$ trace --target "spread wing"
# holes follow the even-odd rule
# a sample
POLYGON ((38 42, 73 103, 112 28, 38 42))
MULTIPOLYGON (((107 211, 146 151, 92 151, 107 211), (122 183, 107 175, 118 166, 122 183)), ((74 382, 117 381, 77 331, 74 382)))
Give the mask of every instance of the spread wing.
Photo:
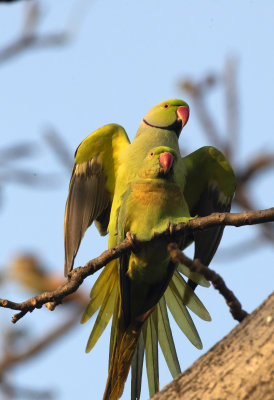
POLYGON ((74 259, 86 230, 94 220, 101 235, 105 235, 107 232, 112 201, 115 188, 115 184, 116 176, 119 165, 119 155, 130 143, 125 131, 120 125, 114 124, 110 124, 102 127, 87 137, 78 147, 75 154, 75 161, 70 182, 68 198, 66 203, 64 229, 65 245, 65 276, 69 273, 73 267, 74 259))
MULTIPOLYGON (((189 207, 191 216, 205 216, 215 212, 229 212, 236 187, 236 179, 232 168, 222 153, 213 147, 203 147, 183 158, 187 171, 184 194, 189 207)), ((209 265, 216 251, 222 236, 224 227, 214 227, 194 234, 195 246, 195 258, 199 258, 204 265, 209 265)), ((196 287, 195 283, 191 281, 189 283, 192 288, 196 287)))

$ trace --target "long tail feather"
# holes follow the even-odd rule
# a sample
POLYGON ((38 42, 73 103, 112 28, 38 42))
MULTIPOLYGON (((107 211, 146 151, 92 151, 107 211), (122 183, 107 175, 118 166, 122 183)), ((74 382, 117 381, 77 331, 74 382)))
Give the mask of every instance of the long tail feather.
POLYGON ((111 285, 109 293, 106 296, 101 307, 95 322, 86 347, 86 352, 90 352, 98 340, 108 324, 109 321, 113 313, 113 309, 116 295, 117 287, 117 282, 114 281, 112 287, 111 285))
POLYGON ((137 347, 134 354, 131 365, 131 400, 140 400, 141 390, 142 376, 145 347, 143 335, 143 332, 141 332, 138 342, 137 347))
POLYGON ((120 301, 119 290, 117 290, 114 305, 114 309, 113 313, 111 331, 110 335, 109 354, 109 369, 112 358, 113 350, 115 341, 115 337, 118 324, 118 318, 120 301))
POLYGON ((176 271, 175 272, 170 283, 170 287, 172 291, 176 293, 177 296, 181 298, 182 303, 190 309, 195 314, 202 319, 206 321, 210 321, 211 319, 210 315, 202 303, 194 292, 188 285, 181 275, 176 271))
POLYGON ((118 327, 116 335, 115 342, 113 350, 112 359, 110 365, 108 377, 104 394, 103 400, 116 400, 120 398, 123 392, 125 382, 127 378, 132 360, 137 344, 140 332, 140 327, 136 329, 131 326, 125 330, 122 325, 121 318, 118 322, 118 327))
POLYGON ((110 288, 113 284, 113 280, 117 279, 118 271, 117 264, 117 260, 113 260, 106 266, 100 274, 92 288, 90 295, 90 301, 81 319, 81 323, 87 322, 101 306, 106 296, 110 292, 110 288))
POLYGON ((164 296, 169 309, 175 320, 178 325, 183 332, 193 345, 199 349, 202 349, 202 343, 198 333, 189 313, 177 294, 171 290, 170 285, 165 292, 164 296))
MULTIPOLYGON (((147 320, 145 324, 144 330, 145 334, 145 345, 146 365, 148 382, 150 398, 159 391, 159 376, 158 353, 158 336, 153 322, 152 315, 147 320)), ((156 317, 157 319, 157 314, 156 317)))
POLYGON ((175 378, 181 371, 179 362, 173 338, 172 332, 170 326, 169 319, 167 311, 167 308, 164 296, 163 295, 157 306, 158 328, 158 337, 159 343, 172 377, 175 378))
MULTIPOLYGON (((124 386, 131 365, 132 368, 131 389, 131 400, 140 400, 144 353, 146 353, 146 362, 150 396, 159 390, 158 347, 159 343, 169 369, 173 377, 177 376, 180 372, 180 367, 171 330, 167 310, 168 306, 176 322, 190 340, 196 347, 201 348, 202 346, 199 336, 188 312, 186 306, 204 320, 211 320, 208 312, 195 294, 188 286, 181 274, 189 275, 189 268, 182 266, 178 266, 178 270, 174 274, 164 295, 159 301, 155 309, 142 327, 141 332, 137 329, 129 328, 124 330, 118 317, 120 306, 120 297, 118 287, 118 269, 115 259, 101 273, 91 291, 91 300, 82 318, 82 322, 86 321, 100 308, 99 312, 88 342, 86 352, 91 350, 103 332, 113 314, 110 342, 109 357, 109 374, 104 396, 104 400, 116 400, 122 395, 124 386)), ((206 281, 195 276, 196 281, 203 286, 208 286, 206 281)))

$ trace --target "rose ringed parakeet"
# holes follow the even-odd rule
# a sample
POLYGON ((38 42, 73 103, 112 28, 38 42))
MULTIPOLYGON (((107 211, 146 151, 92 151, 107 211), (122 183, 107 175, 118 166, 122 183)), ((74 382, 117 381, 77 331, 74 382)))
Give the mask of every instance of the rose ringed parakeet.
MULTIPOLYGON (((174 99, 160 103, 147 112, 131 145, 123 128, 115 124, 106 125, 87 137, 79 146, 75 154, 75 161, 70 184, 65 214, 65 275, 71 270, 82 238, 87 228, 94 221, 101 235, 109 234, 109 249, 123 240, 128 231, 141 240, 150 240, 156 232, 165 231, 170 225, 188 220, 192 217, 218 211, 229 211, 235 188, 235 177, 231 167, 223 155, 212 147, 204 147, 181 159, 178 144, 178 140, 182 127, 186 124, 189 114, 188 104, 181 100, 174 99)), ((145 353, 150 396, 159 390, 158 363, 158 341, 173 378, 181 371, 169 323, 167 306, 179 326, 191 342, 198 348, 202 348, 201 341, 187 308, 204 320, 211 320, 208 312, 193 291, 196 285, 210 286, 201 275, 192 273, 185 266, 172 264, 164 242, 135 250, 109 263, 100 274, 90 293, 90 301, 82 318, 85 323, 99 309, 87 346, 86 352, 91 350, 104 330, 112 315, 109 361, 109 374, 104 399, 116 399, 121 396, 130 366, 132 371, 131 388, 131 399, 140 399, 143 360, 145 353), (189 278, 188 285, 181 274, 189 278)), ((223 232, 223 228, 213 228, 180 239, 179 245, 182 249, 195 240, 195 256, 208 265, 215 253, 223 232)))

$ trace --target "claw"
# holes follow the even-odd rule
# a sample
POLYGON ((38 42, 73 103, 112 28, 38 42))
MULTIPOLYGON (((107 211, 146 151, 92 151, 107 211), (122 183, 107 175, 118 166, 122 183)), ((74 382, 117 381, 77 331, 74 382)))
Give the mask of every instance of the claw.
POLYGON ((137 253, 139 249, 138 243, 136 241, 136 236, 130 232, 127 232, 126 235, 126 237, 130 243, 132 247, 132 250, 130 250, 134 253, 137 253))
POLYGON ((130 232, 127 232, 126 235, 126 237, 132 246, 136 245, 135 244, 136 239, 135 235, 130 232))
POLYGON ((174 225, 173 224, 169 224, 169 230, 171 236, 174 232, 174 225))

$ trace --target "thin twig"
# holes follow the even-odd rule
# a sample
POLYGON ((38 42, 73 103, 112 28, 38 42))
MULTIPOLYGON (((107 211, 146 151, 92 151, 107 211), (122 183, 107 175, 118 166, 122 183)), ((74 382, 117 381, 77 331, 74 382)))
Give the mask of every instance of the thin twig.
POLYGON ((225 299, 227 304, 234 319, 240 322, 249 314, 246 311, 242 309, 241 304, 234 294, 226 285, 224 281, 221 276, 211 269, 203 265, 198 259, 192 260, 180 251, 176 243, 170 243, 168 247, 169 252, 171 256, 172 261, 186 265, 192 272, 196 272, 202 274, 207 280, 212 282, 213 286, 222 294, 225 299))
POLYGON ((154 238, 147 242, 143 242, 136 240, 133 242, 127 238, 118 245, 104 252, 98 257, 90 261, 83 267, 79 267, 73 270, 69 275, 67 280, 55 290, 51 292, 46 292, 40 295, 34 297, 21 303, 17 303, 4 299, 0 299, 0 307, 7 308, 20 311, 20 313, 14 315, 12 321, 15 323, 27 313, 32 311, 36 308, 40 308, 45 304, 49 302, 59 305, 66 296, 76 291, 86 277, 90 276, 112 260, 117 258, 126 252, 133 249, 134 246, 140 247, 161 239, 165 238, 168 242, 172 242, 186 232, 206 229, 211 227, 228 225, 235 226, 251 225, 261 223, 274 221, 274 207, 269 209, 239 213, 215 213, 205 217, 194 218, 186 223, 180 223, 160 234, 155 234, 154 238))

